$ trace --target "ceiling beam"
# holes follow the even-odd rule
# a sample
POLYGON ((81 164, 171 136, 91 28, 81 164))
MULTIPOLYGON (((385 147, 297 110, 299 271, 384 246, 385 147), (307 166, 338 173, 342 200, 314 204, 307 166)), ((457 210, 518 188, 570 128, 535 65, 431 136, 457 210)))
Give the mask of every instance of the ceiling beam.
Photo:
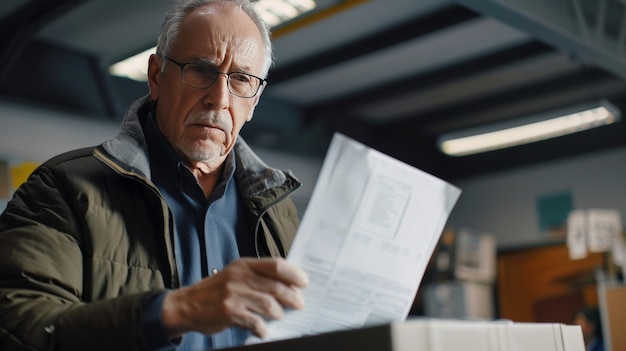
POLYGON ((559 48, 588 63, 597 65, 621 78, 626 78, 626 54, 624 49, 626 34, 626 4, 619 0, 605 0, 591 1, 567 0, 455 0, 460 4, 468 8, 511 25, 555 47, 559 48))
POLYGON ((452 5, 432 13, 406 21, 388 29, 341 46, 277 68, 270 72, 270 85, 277 85, 283 82, 343 63, 390 48, 394 46, 429 34, 463 22, 478 18, 479 14, 457 5, 452 5))
POLYGON ((0 49, 0 82, 3 80, 21 54, 25 46, 40 28, 69 10, 87 0, 48 0, 46 1, 31 1, 20 7, 14 13, 8 14, 0 24, 0 42, 4 43, 0 49))
MULTIPOLYGON (((319 114, 326 115, 321 111, 334 110, 333 119, 342 116, 350 115, 361 120, 379 124, 413 120, 420 114, 415 111, 425 114, 433 110, 449 107, 451 103, 458 103, 464 98, 459 94, 449 94, 448 99, 456 100, 438 103, 433 100, 423 102, 421 97, 430 94, 436 89, 441 90, 467 80, 476 79, 494 71, 494 68, 507 67, 523 63, 536 57, 543 57, 557 54, 553 48, 541 42, 534 41, 479 56, 451 65, 445 65, 439 68, 404 77, 400 80, 395 80, 343 96, 323 101, 306 107, 307 114, 311 119, 319 114), (411 109, 395 114, 398 106, 389 111, 387 103, 403 98, 410 100, 411 109), (381 117, 376 119, 369 116, 374 110, 387 109, 384 113, 379 112, 381 117)), ((471 94, 475 89, 471 89, 462 94, 471 94)))

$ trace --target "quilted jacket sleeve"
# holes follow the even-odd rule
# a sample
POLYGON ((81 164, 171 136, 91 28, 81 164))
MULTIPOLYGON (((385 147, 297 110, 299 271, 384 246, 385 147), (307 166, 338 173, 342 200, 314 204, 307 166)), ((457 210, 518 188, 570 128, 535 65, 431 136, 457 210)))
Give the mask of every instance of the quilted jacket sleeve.
POLYGON ((130 294, 115 298, 86 302, 83 295, 85 271, 84 264, 85 245, 80 221, 77 213, 80 194, 68 192, 64 187, 67 181, 61 173, 54 172, 52 168, 45 165, 38 168, 24 185, 17 190, 0 219, 0 349, 5 351, 14 350, 128 350, 141 349, 140 326, 141 308, 145 300, 155 295, 158 291, 130 294))

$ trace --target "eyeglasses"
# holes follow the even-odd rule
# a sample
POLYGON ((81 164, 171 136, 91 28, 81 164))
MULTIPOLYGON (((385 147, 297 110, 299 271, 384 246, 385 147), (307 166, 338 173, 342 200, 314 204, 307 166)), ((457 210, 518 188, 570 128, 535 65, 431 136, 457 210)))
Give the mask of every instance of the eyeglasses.
POLYGON ((217 79, 220 74, 226 76, 227 80, 227 86, 230 93, 236 96, 244 98, 252 98, 257 94, 261 86, 265 84, 267 81, 259 77, 249 74, 241 72, 228 72, 230 73, 221 72, 209 65, 196 63, 181 63, 167 56, 162 56, 166 59, 180 67, 182 74, 182 80, 185 85, 195 88, 201 89, 205 89, 211 86, 217 79))

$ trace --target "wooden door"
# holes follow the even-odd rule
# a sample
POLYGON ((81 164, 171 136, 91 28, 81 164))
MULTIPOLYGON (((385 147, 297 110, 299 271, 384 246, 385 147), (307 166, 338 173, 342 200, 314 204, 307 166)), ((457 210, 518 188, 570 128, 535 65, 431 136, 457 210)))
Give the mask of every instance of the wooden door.
POLYGON ((604 254, 598 253, 590 254, 586 259, 574 260, 569 259, 567 247, 563 244, 559 244, 498 253, 497 297, 499 317, 517 322, 554 322, 571 324, 576 310, 584 305, 598 306, 597 289, 594 278, 594 270, 598 267, 602 268, 604 261, 604 254))

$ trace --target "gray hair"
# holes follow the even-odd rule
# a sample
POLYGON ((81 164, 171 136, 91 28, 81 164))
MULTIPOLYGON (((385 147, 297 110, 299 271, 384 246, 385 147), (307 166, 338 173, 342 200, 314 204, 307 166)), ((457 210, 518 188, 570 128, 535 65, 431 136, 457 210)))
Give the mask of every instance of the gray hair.
POLYGON ((269 26, 264 22, 249 0, 178 0, 175 4, 166 14, 161 29, 157 44, 156 53, 161 56, 168 55, 172 43, 176 38, 179 32, 181 24, 186 16, 198 8, 206 5, 218 3, 231 3, 239 7, 250 17, 257 27, 261 36, 264 48, 264 61, 261 74, 265 79, 273 63, 273 51, 269 26))

